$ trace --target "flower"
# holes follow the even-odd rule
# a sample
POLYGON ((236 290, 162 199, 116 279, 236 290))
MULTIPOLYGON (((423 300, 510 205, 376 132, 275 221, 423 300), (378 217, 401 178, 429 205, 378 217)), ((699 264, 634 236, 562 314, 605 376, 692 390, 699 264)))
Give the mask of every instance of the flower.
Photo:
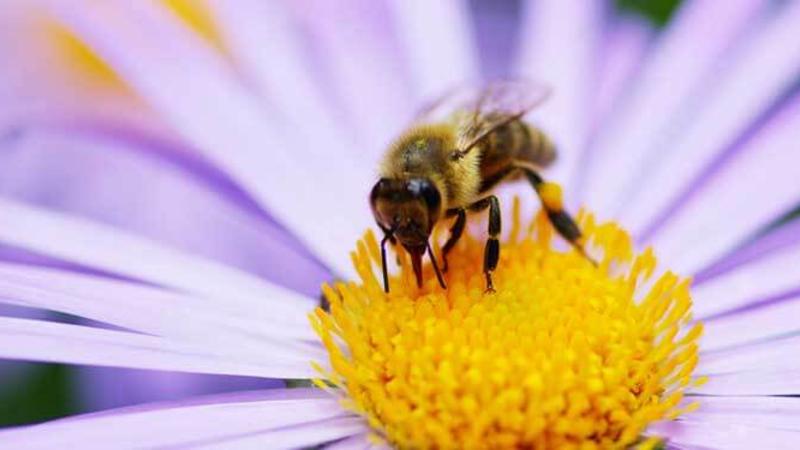
MULTIPOLYGON (((369 219, 363 193, 370 184, 369 163, 417 102, 478 71, 466 8, 450 2, 271 3, 243 1, 211 2, 187 17, 185 2, 94 3, 88 9, 53 1, 45 6, 47 21, 76 39, 66 41, 80 67, 108 81, 107 91, 84 85, 97 102, 58 89, 59 79, 42 78, 57 100, 14 110, 2 120, 13 125, 5 140, 18 141, 43 132, 41 147, 90 145, 115 151, 104 162, 131 157, 158 166, 142 174, 177 172, 187 194, 167 200, 196 214, 174 237, 139 231, 125 219, 141 210, 131 204, 118 216, 89 207, 103 190, 87 188, 73 206, 57 211, 12 197, 0 200, 0 241, 38 256, 40 264, 2 263, 0 289, 5 303, 63 312, 117 327, 113 329, 28 319, 0 318, 4 358, 270 378, 318 378, 309 361, 327 361, 334 327, 323 327, 324 313, 317 316, 323 347, 308 322, 318 278, 353 275, 346 255, 369 219), (269 249, 273 264, 247 259, 247 245, 230 254, 213 248, 217 238, 227 241, 241 233, 269 249), (180 241, 184 232, 204 237, 203 243, 180 241)), ((797 438, 797 362, 786 355, 797 349, 797 258, 800 245, 797 223, 762 232, 800 198, 794 176, 798 97, 787 93, 800 71, 796 33, 800 7, 793 2, 771 7, 743 0, 724 7, 699 2, 687 4, 646 54, 639 51, 648 34, 630 23, 603 23, 604 11, 568 2, 537 2, 522 18, 519 70, 554 82, 558 95, 537 117, 563 147, 563 161, 549 175, 578 190, 602 218, 618 214, 639 240, 653 245, 665 267, 696 276, 693 292, 695 318, 706 323, 695 374, 710 377, 706 384, 695 386, 679 368, 678 386, 700 407, 696 412, 663 408, 651 420, 686 411, 677 421, 651 424, 644 433, 663 436, 674 446, 789 448, 797 438), (594 82, 615 94, 604 100, 591 96, 594 82), (716 32, 697 37, 712 17, 716 32)), ((365 448, 372 431, 390 423, 385 415, 404 412, 362 408, 360 417, 321 389, 276 389, 132 408, 4 431, 0 437, 8 447, 61 447, 72 443, 85 447, 298 447, 327 444, 340 448, 365 448)), ((498 283, 511 276, 515 257, 561 260, 575 277, 583 273, 573 255, 557 252, 523 253, 508 243, 509 264, 498 272, 498 283)), ((334 319, 363 288, 352 285, 331 293, 334 319)), ((673 360, 691 369, 693 332, 687 330, 686 350, 673 360)), ((474 259, 475 243, 466 243, 455 269, 474 259)), ((146 191, 154 179, 141 176, 129 186, 146 191)), ((657 377, 641 391, 676 386, 657 377)), ((685 289, 676 284, 675 305, 687 305, 685 289)), ((335 382, 344 366, 320 367, 335 382)), ((598 385, 581 377, 579 395, 598 385)), ((497 295, 512 307, 516 291, 497 295)), ((453 300, 469 300, 454 284, 453 300)), ((584 425, 566 423, 563 428, 580 433, 584 425)))

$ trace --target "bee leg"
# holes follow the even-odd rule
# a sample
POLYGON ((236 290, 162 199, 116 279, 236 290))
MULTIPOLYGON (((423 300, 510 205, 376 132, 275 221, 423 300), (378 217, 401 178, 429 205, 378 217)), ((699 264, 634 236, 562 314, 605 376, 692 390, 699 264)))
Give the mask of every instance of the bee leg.
POLYGON ((432 266, 440 286, 443 289, 447 289, 447 286, 443 278, 442 273, 439 268, 436 259, 429 242, 427 248, 428 254, 431 260, 432 266))
POLYGON ((582 236, 580 229, 573 219, 563 208, 562 201, 559 190, 547 190, 554 185, 544 181, 544 180, 533 168, 525 166, 518 167, 523 171, 527 178, 538 194, 545 210, 551 223, 558 233, 594 265, 598 265, 585 251, 581 240, 582 236))
POLYGON ((496 268, 499 260, 500 250, 498 237, 501 232, 501 218, 499 202, 496 196, 490 195, 468 206, 470 211, 477 212, 489 208, 488 237, 484 253, 484 272, 486 279, 486 293, 495 292, 491 275, 496 268))
POLYGON ((450 236, 446 242, 442 249, 443 267, 442 271, 447 273, 448 267, 448 262, 447 255, 457 243, 462 235, 466 221, 466 211, 462 208, 455 208, 447 211, 445 216, 449 217, 456 216, 456 220, 450 230, 450 236))
POLYGON ((384 288, 385 293, 389 293, 389 288, 388 271, 386 259, 386 242, 395 239, 391 233, 387 233, 381 241, 381 251, 382 273, 384 288))

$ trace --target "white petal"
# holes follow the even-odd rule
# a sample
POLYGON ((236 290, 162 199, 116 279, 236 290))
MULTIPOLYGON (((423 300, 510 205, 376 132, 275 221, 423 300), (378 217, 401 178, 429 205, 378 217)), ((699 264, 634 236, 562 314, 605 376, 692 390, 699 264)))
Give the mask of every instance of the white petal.
POLYGON ((112 228, 75 217, 48 211, 5 199, 0 199, 0 241, 46 255, 154 283, 204 295, 209 303, 214 301, 224 310, 236 309, 256 315, 279 315, 294 323, 303 323, 307 312, 313 308, 314 301, 235 269, 207 260, 187 255, 173 249, 161 246, 146 239, 133 236, 112 228))
MULTIPOLYGON (((596 67, 597 44, 601 31, 602 21, 605 11, 603 2, 587 2, 580 0, 563 0, 559 1, 526 1, 522 22, 522 45, 517 63, 520 72, 534 79, 543 81, 554 88, 554 96, 533 114, 534 122, 541 125, 555 140, 559 148, 559 157, 549 175, 555 179, 572 185, 576 172, 578 161, 585 147, 590 117, 589 105, 596 67)), ((568 190, 564 193, 569 197, 574 194, 568 190)))
POLYGON ((706 86, 704 96, 696 107, 698 113, 685 117, 685 122, 677 124, 671 137, 664 136, 651 150, 658 155, 645 170, 639 172, 638 186, 619 220, 636 233, 646 230, 664 209, 670 206, 687 187, 698 180, 717 158, 740 138, 757 119, 767 112, 796 81, 800 71, 800 31, 797 26, 800 21, 800 3, 790 1, 736 51, 736 55, 730 65, 706 86))
MULTIPOLYGON (((261 448, 280 448, 271 444, 269 437, 283 437, 290 428, 301 429, 306 423, 317 423, 323 427, 331 420, 345 417, 349 414, 339 406, 337 400, 329 396, 321 397, 315 392, 306 390, 296 393, 275 389, 261 394, 218 396, 191 402, 161 405, 157 404, 66 419, 33 426, 17 428, 0 433, 4 445, 14 448, 35 449, 64 448, 99 449, 114 448, 125 449, 190 447, 195 448, 218 442, 233 442, 244 436, 261 437, 261 448)), ((307 439, 308 444, 324 442, 307 439)))
POLYGON ((176 343, 163 338, 81 326, 24 319, 0 318, 0 340, 14 344, 0 347, 0 358, 78 364, 198 373, 276 378, 309 378, 317 375, 308 362, 273 358, 266 355, 257 364, 215 355, 197 346, 176 343))
POLYGON ((629 191, 631 181, 649 157, 653 142, 661 138, 663 128, 676 118, 687 101, 691 100, 704 79, 710 75, 726 50, 753 22, 754 14, 767 3, 762 0, 736 0, 727 2, 724 9, 709 1, 686 2, 660 35, 655 47, 651 50, 640 75, 633 82, 625 102, 604 126, 592 151, 592 160, 585 181, 586 203, 603 217, 614 214, 629 191), (713 22, 713 32, 707 27, 713 22))

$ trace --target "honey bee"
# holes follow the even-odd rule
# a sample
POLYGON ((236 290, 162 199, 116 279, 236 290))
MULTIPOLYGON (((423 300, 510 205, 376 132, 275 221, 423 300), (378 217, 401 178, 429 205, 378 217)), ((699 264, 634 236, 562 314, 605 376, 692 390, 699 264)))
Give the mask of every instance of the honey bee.
POLYGON ((543 131, 523 120, 524 116, 549 97, 550 89, 532 82, 516 80, 494 82, 484 87, 460 89, 447 94, 420 112, 415 123, 390 146, 380 165, 380 178, 371 190, 370 203, 374 217, 384 236, 381 242, 382 265, 384 289, 389 292, 386 258, 386 242, 399 243, 409 252, 418 285, 422 285, 422 258, 427 251, 440 286, 447 288, 442 273, 447 271, 447 256, 463 234, 467 212, 479 212, 488 208, 488 238, 485 249, 483 266, 487 291, 494 292, 492 275, 498 264, 500 252, 498 237, 501 231, 501 216, 498 198, 490 193, 499 183, 525 177, 539 195, 550 221, 560 235, 585 255, 581 243, 581 232, 572 217, 562 209, 560 201, 543 194, 545 183, 538 171, 549 166, 556 158, 556 147, 543 131), (448 239, 442 248, 443 265, 441 271, 429 241, 434 226, 439 220, 455 218, 448 239))

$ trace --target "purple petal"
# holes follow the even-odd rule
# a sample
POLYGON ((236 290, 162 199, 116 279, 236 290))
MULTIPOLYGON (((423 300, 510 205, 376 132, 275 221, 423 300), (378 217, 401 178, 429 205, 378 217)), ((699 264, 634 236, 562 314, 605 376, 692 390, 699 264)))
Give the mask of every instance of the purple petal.
MULTIPOLYGON (((613 22, 606 26, 598 56, 599 73, 593 88, 592 114, 591 125, 592 132, 599 132, 607 122, 618 104, 623 101, 628 93, 628 87, 643 64, 649 48, 652 42, 654 32, 651 25, 641 18, 624 16, 615 18, 613 22)), ((583 163, 590 158, 584 158, 583 163)))
POLYGON ((714 449, 750 449, 791 450, 795 449, 800 438, 800 432, 737 424, 725 424, 682 421, 677 422, 666 422, 651 426, 647 431, 651 434, 667 437, 669 442, 682 446, 686 445, 714 449))
POLYGON ((658 155, 648 169, 639 172, 639 188, 631 193, 633 197, 620 219, 635 232, 643 232, 684 192, 702 180, 702 174, 710 168, 712 163, 740 138, 757 119, 767 113, 796 81, 800 71, 800 34, 797 25, 800 21, 800 3, 789 2, 736 50, 729 67, 705 87, 703 99, 696 106, 697 112, 692 116, 687 116, 685 122, 678 124, 670 138, 664 138, 651 148, 658 155))
POLYGON ((295 18, 311 38, 309 43, 313 51, 313 70, 328 76, 319 83, 336 96, 340 110, 347 112, 336 117, 341 124, 350 124, 355 131, 360 144, 358 154, 367 156, 368 161, 375 161, 393 136, 409 119, 414 106, 410 93, 410 81, 407 75, 408 69, 404 63, 402 46, 393 32, 395 28, 388 3, 365 0, 350 0, 335 3, 323 0, 303 0, 286 3, 295 18))
POLYGON ((367 429, 363 419, 358 417, 342 417, 332 419, 306 423, 294 426, 258 433, 239 438, 225 439, 220 439, 212 443, 202 443, 198 446, 192 443, 192 448, 213 449, 227 450, 231 448, 261 450, 267 446, 271 449, 288 449, 307 448, 344 438, 357 434, 364 433, 367 429))
POLYGON ((128 368, 270 378, 308 378, 316 376, 317 372, 310 367, 310 362, 264 356, 256 361, 247 361, 237 355, 221 356, 199 346, 175 342, 164 338, 82 326, 15 318, 0 318, 0 337, 15 344, 0 347, 0 358, 128 368))
POLYGON ((332 444, 325 447, 326 450, 366 450, 372 448, 372 442, 370 442, 369 435, 367 432, 349 437, 332 444))
POLYGON ((100 411, 153 402, 173 401, 205 395, 259 389, 273 389, 286 387, 283 380, 248 377, 211 375, 147 370, 139 370, 92 366, 71 366, 71 372, 75 374, 73 388, 76 395, 80 400, 81 412, 100 411))
POLYGON ((713 352, 705 351, 701 353, 700 362, 697 368, 697 374, 713 376, 717 374, 764 371, 768 372, 793 371, 800 370, 800 360, 786 356, 796 353, 800 350, 800 336, 793 336, 780 339, 765 341, 713 352))
POLYGON ((619 208, 623 199, 628 195, 633 180, 645 165, 655 142, 661 141, 663 128, 677 117, 688 101, 695 97, 704 80, 711 75, 725 52, 753 23, 753 19, 766 2, 762 0, 737 0, 726 2, 724 9, 713 2, 704 1, 686 2, 659 38, 640 74, 634 81, 622 107, 605 123, 592 151, 592 162, 588 167, 585 183, 585 202, 603 216, 613 215, 619 208))
POLYGON ((319 290, 319 284, 329 276, 286 232, 261 217, 238 207, 227 198, 172 167, 154 158, 143 155, 147 150, 139 148, 153 143, 118 139, 113 137, 47 129, 28 130, 13 144, 3 146, 0 152, 0 192, 25 201, 93 218, 169 244, 177 248, 221 261, 254 272, 282 285, 316 295, 319 290), (283 264, 269 263, 279 259, 283 264))
POLYGON ((467 2, 456 0, 446 0, 434 2, 424 0, 388 1, 391 8, 398 38, 405 53, 405 59, 410 71, 414 90, 417 94, 417 102, 423 102, 439 95, 466 80, 474 80, 478 75, 477 53, 470 21, 467 2))
POLYGON ((795 318, 800 317, 800 293, 796 293, 771 303, 765 303, 763 306, 721 316, 705 322, 705 332, 702 341, 702 347, 704 351, 711 351, 763 340, 772 339, 800 331, 800 322, 795 318))
POLYGON ((751 304, 757 304, 765 299, 780 296, 784 293, 800 290, 800 242, 787 246, 768 255, 744 265, 721 276, 712 279, 692 289, 695 316, 699 319, 703 319, 730 311, 747 307, 751 304))
MULTIPOLYGON (((338 111, 327 96, 324 87, 318 83, 304 58, 305 54, 300 32, 294 25, 288 10, 290 5, 279 2, 266 2, 255 0, 242 0, 235 2, 210 2, 209 7, 213 9, 215 21, 219 27, 235 60, 237 67, 256 87, 262 97, 281 117, 275 120, 285 119, 290 125, 289 130, 313 128, 313 132, 300 133, 305 141, 303 147, 325 151, 333 143, 346 143, 352 141, 354 137, 343 124, 338 111)), ((358 145, 344 150, 360 156, 358 145)))
POLYGON ((779 251, 787 247, 793 247, 800 242, 800 221, 795 220, 787 224, 775 228, 742 246, 731 253, 720 258, 694 276, 694 282, 696 286, 712 280, 716 277, 724 275, 746 264, 754 262, 763 257, 770 257, 774 252, 779 251))
POLYGON ((710 264, 795 206, 800 200, 800 185, 797 181, 795 166, 797 161, 795 149, 800 136, 800 95, 796 95, 743 145, 726 153, 726 158, 706 174, 699 186, 694 185, 691 192, 684 192, 680 204, 675 206, 650 241, 673 269, 686 273, 692 273, 710 264))
POLYGON ((216 163, 282 223, 295 232, 321 259, 344 274, 352 272, 348 252, 366 224, 371 223, 364 197, 370 178, 368 172, 352 170, 360 165, 334 142, 327 148, 303 148, 297 134, 289 133, 266 113, 265 108, 237 78, 225 61, 196 36, 183 28, 173 16, 152 3, 99 4, 90 11, 57 4, 53 12, 101 55, 136 91, 195 147, 216 163), (336 186, 336 189, 318 189, 317 186, 336 186))
POLYGON ((696 411, 681 417, 689 421, 707 424, 737 424, 776 429, 800 431, 800 399, 792 397, 735 397, 731 396, 721 397, 702 396, 690 398, 700 403, 700 408, 696 411))
POLYGON ((285 317, 295 317, 295 323, 299 323, 305 315, 314 306, 315 301, 273 285, 254 276, 202 258, 190 256, 175 250, 112 228, 75 217, 48 211, 8 200, 0 199, 0 241, 62 259, 154 283, 204 295, 208 302, 217 302, 222 309, 241 308, 252 314, 274 315, 279 314, 285 317))
MULTIPOLYGON (((266 394, 264 400, 252 399, 239 400, 240 394, 233 394, 231 400, 221 395, 213 399, 219 403, 192 402, 128 409, 13 429, 0 434, 5 445, 16 448, 62 448, 69 445, 88 449, 115 448, 138 448, 197 447, 217 442, 233 442, 244 436, 262 436, 262 448, 284 448, 280 446, 273 446, 267 437, 285 437, 286 431, 292 427, 298 427, 302 430, 305 424, 313 423, 318 425, 317 436, 325 428, 341 428, 342 422, 332 420, 344 418, 349 414, 341 408, 334 397, 322 398, 315 394, 305 398, 293 398, 281 399, 280 394, 286 390, 276 390, 266 394)), ((306 429, 307 440, 316 430, 306 429)))
POLYGON ((751 396, 762 395, 766 396, 781 395, 800 395, 800 370, 780 370, 778 371, 763 371, 717 374, 709 377, 709 381, 704 385, 690 390, 694 394, 729 396, 751 396))
POLYGON ((518 69, 521 73, 551 85, 555 95, 533 115, 534 121, 552 135, 559 148, 559 157, 554 166, 550 176, 559 181, 565 181, 571 185, 577 169, 577 165, 585 147, 591 113, 587 108, 590 102, 596 68, 597 42, 600 35, 605 10, 603 2, 586 2, 578 0, 557 1, 529 1, 525 3, 522 27, 522 47, 518 56, 518 69))
POLYGON ((262 349, 270 342, 280 342, 282 347, 287 348, 299 339, 314 340, 315 336, 307 321, 295 323, 277 315, 270 318, 256 318, 246 314, 233 314, 210 307, 203 298, 124 281, 106 279, 55 270, 0 263, 0 296, 4 301, 19 305, 56 311, 148 334, 185 340, 209 346, 221 345, 227 347, 229 340, 244 348, 247 342, 254 341, 256 349, 262 349), (157 310, 160 314, 152 315, 157 310))

